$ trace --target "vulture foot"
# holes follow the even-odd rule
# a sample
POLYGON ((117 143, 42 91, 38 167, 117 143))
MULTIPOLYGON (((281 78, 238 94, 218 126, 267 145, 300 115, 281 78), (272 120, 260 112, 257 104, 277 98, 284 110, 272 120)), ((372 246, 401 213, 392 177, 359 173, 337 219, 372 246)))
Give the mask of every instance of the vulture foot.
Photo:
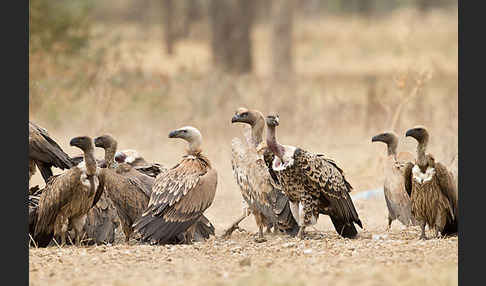
POLYGON ((304 227, 300 227, 299 231, 298 232, 296 237, 301 240, 304 240, 305 238, 305 234, 304 227))
POLYGON ((268 241, 263 237, 257 236, 259 237, 256 237, 254 241, 257 243, 260 243, 268 241))

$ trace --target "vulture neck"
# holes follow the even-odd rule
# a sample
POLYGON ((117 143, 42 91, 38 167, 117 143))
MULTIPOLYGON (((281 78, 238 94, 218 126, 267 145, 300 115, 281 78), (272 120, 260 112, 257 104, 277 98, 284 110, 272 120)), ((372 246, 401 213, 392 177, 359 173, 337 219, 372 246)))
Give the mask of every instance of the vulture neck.
POLYGON ((196 156, 200 154, 201 154, 202 151, 201 146, 202 142, 201 138, 197 137, 192 139, 189 142, 189 147, 187 150, 187 154, 196 156))
POLYGON ((117 146, 117 144, 113 144, 105 149, 105 163, 106 161, 107 168, 115 168, 116 164, 115 161, 115 157, 117 146))
POLYGON ((263 140, 263 133, 265 125, 265 120, 262 114, 258 114, 257 118, 258 118, 252 126, 252 139, 255 146, 258 146, 263 140))
POLYGON ((91 147, 86 150, 84 150, 84 160, 86 168, 86 171, 87 175, 95 175, 97 166, 96 161, 94 155, 94 149, 95 148, 91 147))
POLYGON ((277 142, 276 137, 276 128, 274 127, 268 127, 267 134, 267 140, 266 138, 267 143, 267 147, 283 162, 283 156, 285 152, 284 147, 277 142))
POLYGON ((427 164, 426 153, 426 149, 428 142, 428 137, 425 137, 418 143, 417 148, 417 162, 420 167, 425 167, 427 164))
POLYGON ((395 159, 396 161, 397 149, 397 142, 394 141, 387 144, 387 155, 389 156, 393 156, 395 159))

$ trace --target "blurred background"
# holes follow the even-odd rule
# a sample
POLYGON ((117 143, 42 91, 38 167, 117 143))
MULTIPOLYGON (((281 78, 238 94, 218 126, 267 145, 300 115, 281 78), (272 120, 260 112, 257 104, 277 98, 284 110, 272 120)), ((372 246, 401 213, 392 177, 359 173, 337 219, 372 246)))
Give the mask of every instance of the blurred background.
MULTIPOLYGON (((149 161, 172 166, 179 160, 185 149, 185 143, 167 138, 169 131, 185 125, 192 125, 201 130, 204 138, 203 149, 217 169, 219 175, 218 190, 213 206, 206 212, 218 231, 241 213, 241 196, 231 172, 231 139, 242 134, 242 125, 231 125, 231 117, 238 107, 257 109, 264 113, 279 112, 281 122, 277 135, 281 143, 323 153, 336 160, 357 192, 383 185, 383 172, 380 163, 385 154, 385 145, 371 142, 371 137, 386 130, 393 130, 400 135, 399 151, 415 152, 416 142, 403 136, 407 129, 419 124, 427 126, 431 135, 429 150, 440 161, 448 164, 457 153, 458 117, 458 2, 450 0, 261 0, 103 0, 65 0, 61 1, 33 0, 30 4, 29 81, 29 118, 47 130, 68 154, 75 155, 79 152, 68 144, 70 138, 81 135, 98 136, 108 132, 118 139, 118 149, 136 149, 149 161)), ((39 171, 30 183, 44 185, 39 171)), ((241 226, 256 230, 251 218, 241 226)), ((103 152, 98 147, 95 154, 102 158, 103 152)))

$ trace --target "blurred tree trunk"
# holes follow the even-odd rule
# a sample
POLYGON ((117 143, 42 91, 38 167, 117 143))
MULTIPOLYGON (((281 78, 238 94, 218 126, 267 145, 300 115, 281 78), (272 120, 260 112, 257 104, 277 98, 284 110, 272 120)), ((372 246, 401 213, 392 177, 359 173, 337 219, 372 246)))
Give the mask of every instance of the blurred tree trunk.
POLYGON ((271 39, 272 46, 272 73, 275 79, 286 79, 294 73, 294 64, 292 36, 293 26, 293 22, 294 0, 272 0, 272 41, 271 39))
POLYGON ((228 72, 239 74, 251 72, 253 67, 252 57, 251 55, 252 45, 250 37, 251 28, 254 16, 254 5, 253 0, 210 0, 209 11, 211 35, 211 47, 213 63, 216 67, 228 72))
POLYGON ((173 19, 174 11, 173 6, 174 8, 173 1, 171 0, 162 0, 162 9, 164 34, 166 50, 167 54, 172 55, 173 53, 174 38, 173 27, 173 19))
POLYGON ((357 4, 357 12, 362 15, 366 17, 368 17, 372 16, 373 10, 373 1, 371 0, 358 0, 356 4, 357 4))
POLYGON ((419 11, 423 12, 427 12, 434 8, 440 7, 444 5, 446 1, 440 0, 416 0, 416 4, 419 11))

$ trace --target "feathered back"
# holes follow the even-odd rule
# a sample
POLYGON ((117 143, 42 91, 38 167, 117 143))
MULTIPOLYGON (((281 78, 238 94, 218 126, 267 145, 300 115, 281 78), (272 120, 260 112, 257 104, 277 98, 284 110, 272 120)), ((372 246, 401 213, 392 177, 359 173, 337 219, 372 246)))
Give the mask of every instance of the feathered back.
POLYGON ((192 155, 188 155, 184 156, 181 162, 163 174, 157 177, 152 190, 152 194, 147 208, 140 219, 134 224, 135 230, 141 234, 143 240, 147 240, 155 243, 171 243, 178 239, 178 235, 182 234, 198 220, 206 209, 212 204, 215 195, 217 183, 217 172, 211 168, 211 164, 207 158, 199 152, 192 155))

